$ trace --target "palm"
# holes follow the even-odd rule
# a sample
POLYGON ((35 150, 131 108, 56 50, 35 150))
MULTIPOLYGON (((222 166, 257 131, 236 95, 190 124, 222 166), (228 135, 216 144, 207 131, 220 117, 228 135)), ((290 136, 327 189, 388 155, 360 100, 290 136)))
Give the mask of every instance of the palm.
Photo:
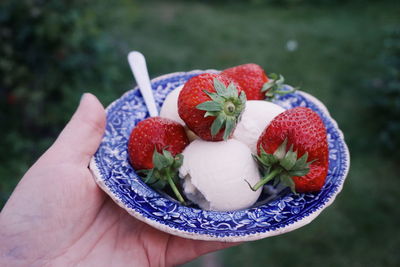
POLYGON ((168 266, 183 263, 205 253, 228 246, 226 243, 189 240, 173 236, 159 231, 135 219, 119 207, 97 187, 87 166, 90 157, 97 148, 104 126, 95 128, 96 124, 90 121, 91 118, 79 118, 88 114, 95 114, 95 112, 86 112, 79 115, 79 108, 77 113, 55 143, 25 175, 4 208, 0 215, 0 254, 7 256, 2 258, 23 265, 40 265, 49 264, 53 265, 116 266, 136 265, 143 266, 168 266), (81 146, 82 140, 86 140, 87 147, 81 146), (87 123, 84 125, 75 125, 82 121, 87 123), (77 133, 75 129, 80 129, 84 133, 77 133))

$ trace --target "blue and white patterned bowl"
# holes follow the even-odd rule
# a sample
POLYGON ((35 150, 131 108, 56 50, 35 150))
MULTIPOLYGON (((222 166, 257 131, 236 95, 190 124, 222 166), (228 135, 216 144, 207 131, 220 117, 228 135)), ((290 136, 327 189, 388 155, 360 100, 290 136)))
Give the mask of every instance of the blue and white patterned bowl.
MULTIPOLYGON (((294 195, 288 190, 281 191, 270 201, 266 202, 261 200, 253 207, 247 209, 229 212, 208 211, 184 206, 146 186, 128 162, 127 144, 131 130, 139 122, 149 116, 140 91, 136 88, 127 92, 120 98, 107 107, 107 122, 105 134, 99 149, 91 160, 90 167, 97 183, 115 202, 133 216, 158 229, 172 234, 187 238, 203 240, 213 240, 234 242, 255 240, 288 232, 296 229, 307 224, 319 215, 321 211, 330 205, 341 190, 348 171, 350 162, 348 149, 344 141, 343 135, 336 123, 330 116, 328 111, 320 101, 308 94, 300 91, 279 98, 275 103, 287 109, 299 106, 309 107, 320 115, 327 129, 329 148, 329 169, 326 184, 320 192, 294 195)), ((189 72, 181 72, 164 75, 152 80, 152 87, 159 108, 168 93, 194 76, 204 72, 217 72, 213 70, 202 71, 196 70, 189 72)))

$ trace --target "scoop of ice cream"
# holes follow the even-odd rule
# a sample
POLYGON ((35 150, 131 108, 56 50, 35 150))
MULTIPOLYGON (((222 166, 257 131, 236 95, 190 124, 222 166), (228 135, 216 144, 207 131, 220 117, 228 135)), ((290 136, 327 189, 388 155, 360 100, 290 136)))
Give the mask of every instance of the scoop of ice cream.
POLYGON ((179 94, 183 87, 183 85, 181 85, 170 92, 167 96, 161 108, 160 112, 160 116, 166 118, 168 118, 180 123, 180 124, 185 125, 184 121, 181 119, 178 113, 178 105, 177 103, 179 94))
POLYGON ((250 100, 246 102, 246 106, 241 118, 241 120, 238 124, 233 134, 233 138, 240 141, 248 146, 254 155, 257 151, 257 141, 259 137, 263 131, 270 123, 274 118, 285 110, 281 107, 273 103, 267 101, 259 100, 250 100))
POLYGON ((253 159, 250 150, 245 144, 233 139, 227 141, 215 142, 210 142, 198 139, 190 143, 183 152, 183 164, 179 170, 180 177, 184 179, 183 183, 183 187, 186 197, 197 204, 204 210, 229 211, 243 209, 251 206, 256 202, 261 192, 261 188, 255 192, 251 190, 245 179, 252 185, 259 181, 260 177, 257 165, 253 159))

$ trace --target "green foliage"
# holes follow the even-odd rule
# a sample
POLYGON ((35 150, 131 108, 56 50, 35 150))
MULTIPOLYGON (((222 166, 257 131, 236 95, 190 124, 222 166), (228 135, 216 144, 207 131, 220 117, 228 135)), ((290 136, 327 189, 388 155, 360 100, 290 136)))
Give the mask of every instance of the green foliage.
MULTIPOLYGON (((89 1, 67 0, 51 0, 47 1, 29 0, 18 1, 8 0, 0 3, 0 117, 2 124, 0 130, 0 146, 5 153, 0 153, 0 159, 3 163, 0 172, 11 173, 21 175, 26 169, 26 163, 30 164, 44 150, 70 117, 83 92, 95 89, 97 94, 101 96, 111 95, 110 99, 115 98, 119 92, 113 88, 121 87, 121 65, 117 64, 119 53, 115 51, 111 42, 102 29, 116 17, 106 16, 108 5, 95 6, 89 1), (19 167, 9 161, 10 156, 20 159, 21 163, 19 167)), ((17 182, 19 177, 0 182, 0 187, 9 188, 17 182)), ((122 4, 129 1, 116 1, 122 4)), ((7 198, 0 193, 1 198, 7 198)), ((136 12, 131 12, 132 17, 136 12)))
POLYGON ((400 147, 400 67, 400 27, 395 27, 389 30, 386 38, 384 41, 384 49, 382 53, 382 56, 385 69, 383 76, 374 81, 376 95, 372 98, 374 110, 377 117, 379 137, 381 144, 395 156, 400 157, 400 152, 398 148, 400 147))
POLYGON ((351 0, 238 0, 206 0, 206 2, 210 2, 225 3, 223 4, 230 3, 238 3, 244 4, 242 3, 253 5, 272 5, 283 6, 304 5, 333 5, 347 3, 353 1, 351 0))
POLYGON ((65 112, 64 104, 66 98, 77 91, 87 90, 87 88, 79 88, 82 84, 89 85, 88 81, 99 80, 100 84, 111 82, 113 75, 101 75, 104 62, 107 58, 101 56, 111 47, 101 35, 101 29, 106 22, 98 19, 95 13, 91 12, 87 1, 6 1, 0 9, 1 39, 0 51, 1 57, 0 68, 2 99, 6 101, 7 110, 13 109, 20 117, 21 130, 26 130, 43 133, 51 131, 50 123, 59 127, 71 115, 65 112))

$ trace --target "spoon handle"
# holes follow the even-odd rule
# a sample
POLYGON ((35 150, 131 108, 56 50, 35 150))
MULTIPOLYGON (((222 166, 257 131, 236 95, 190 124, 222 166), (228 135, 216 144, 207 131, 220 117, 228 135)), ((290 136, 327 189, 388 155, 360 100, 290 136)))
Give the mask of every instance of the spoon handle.
POLYGON ((143 97, 148 110, 151 117, 158 116, 158 110, 154 98, 152 90, 146 63, 144 56, 140 52, 136 51, 131 51, 128 56, 128 61, 141 93, 143 97))

